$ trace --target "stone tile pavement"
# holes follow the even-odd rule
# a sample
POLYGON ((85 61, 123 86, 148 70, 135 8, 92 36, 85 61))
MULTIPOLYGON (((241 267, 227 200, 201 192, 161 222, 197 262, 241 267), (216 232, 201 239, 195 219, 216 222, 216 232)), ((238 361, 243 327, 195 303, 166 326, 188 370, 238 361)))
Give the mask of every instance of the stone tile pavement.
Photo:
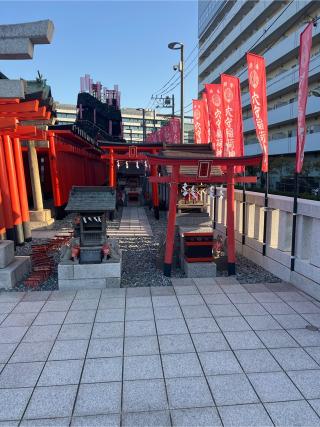
POLYGON ((152 237, 153 233, 145 211, 144 207, 132 206, 123 207, 121 220, 120 225, 118 230, 112 229, 108 230, 108 234, 111 237, 152 237))
POLYGON ((195 426, 240 425, 244 426, 293 425, 320 425, 320 332, 306 329, 306 325, 320 325, 320 303, 298 291, 289 284, 265 284, 241 285, 233 278, 210 279, 172 279, 173 287, 113 289, 63 292, 0 293, 0 426, 195 426))

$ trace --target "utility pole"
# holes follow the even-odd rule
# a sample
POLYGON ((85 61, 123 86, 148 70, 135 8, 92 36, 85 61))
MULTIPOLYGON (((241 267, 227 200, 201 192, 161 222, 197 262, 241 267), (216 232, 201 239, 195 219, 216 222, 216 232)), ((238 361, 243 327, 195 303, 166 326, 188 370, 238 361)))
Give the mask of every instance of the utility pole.
POLYGON ((174 94, 172 94, 172 118, 174 118, 175 114, 175 105, 174 94))
POLYGON ((185 45, 181 44, 181 51, 180 49, 181 55, 180 63, 181 83, 181 107, 180 105, 181 111, 181 126, 180 141, 182 145, 184 142, 184 46, 185 45))

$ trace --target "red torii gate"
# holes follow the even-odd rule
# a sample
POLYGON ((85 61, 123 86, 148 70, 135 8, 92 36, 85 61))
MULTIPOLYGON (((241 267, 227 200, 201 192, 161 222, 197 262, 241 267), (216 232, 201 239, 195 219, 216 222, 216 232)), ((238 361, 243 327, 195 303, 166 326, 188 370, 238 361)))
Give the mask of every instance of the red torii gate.
MULTIPOLYGON (((116 161, 148 161, 148 155, 151 154, 156 155, 159 151, 163 149, 163 143, 138 143, 134 144, 110 142, 100 141, 100 148, 106 152, 101 158, 105 159, 109 161, 109 187, 116 187, 117 183, 116 180, 116 169, 115 167, 116 161)), ((158 184, 155 182, 152 183, 152 199, 155 218, 159 220, 159 199, 158 184)), ((151 165, 151 177, 157 177, 157 165, 151 165)))
POLYGON ((262 155, 227 158, 216 158, 213 153, 205 153, 195 152, 196 146, 190 144, 179 153, 177 151, 178 147, 171 151, 159 153, 159 155, 147 154, 148 161, 153 167, 162 166, 172 166, 172 171, 171 175, 161 177, 157 176, 151 176, 148 180, 152 183, 166 183, 170 184, 169 210, 166 240, 166 247, 164 261, 164 275, 170 277, 171 273, 174 245, 177 197, 178 193, 178 184, 188 183, 227 184, 227 231, 228 253, 228 275, 235 275, 235 247, 234 224, 234 183, 255 183, 258 177, 252 176, 239 176, 234 173, 235 166, 260 166, 262 159, 262 155), (194 166, 198 167, 198 172, 197 177, 190 175, 180 175, 180 166, 194 166), (211 176, 211 170, 214 166, 222 168, 226 172, 220 176, 211 176), (192 150, 188 153, 186 149, 192 150))
POLYGON ((46 138, 46 132, 42 130, 37 129, 36 126, 21 125, 19 121, 48 120, 51 113, 46 111, 46 107, 39 107, 39 101, 37 100, 20 102, 20 99, 14 99, 0 98, 0 238, 3 238, 6 232, 8 238, 14 240, 19 244, 31 240, 31 233, 29 225, 30 220, 29 216, 28 201, 26 189, 21 146, 20 139, 30 139, 34 140, 46 138))

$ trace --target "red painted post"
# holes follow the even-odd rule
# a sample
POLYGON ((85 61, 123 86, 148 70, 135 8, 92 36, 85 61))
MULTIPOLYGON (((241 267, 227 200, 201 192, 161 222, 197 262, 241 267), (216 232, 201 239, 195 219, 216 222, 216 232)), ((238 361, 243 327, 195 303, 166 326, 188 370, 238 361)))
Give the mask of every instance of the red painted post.
MULTIPOLYGON (((114 188, 117 188, 117 168, 115 164, 116 160, 114 158, 113 166, 114 164, 114 188)), ((98 185, 100 185, 99 183, 98 185)))
POLYGON ((114 187, 115 182, 114 181, 115 176, 114 169, 115 168, 114 161, 114 149, 110 149, 110 153, 109 168, 109 185, 110 187, 114 187))
POLYGON ((236 260, 235 253, 235 242, 234 219, 234 166, 228 166, 227 169, 227 229, 228 261, 228 275, 235 275, 235 264, 236 260))
POLYGON ((31 235, 30 222, 29 209, 25 177, 23 161, 21 146, 19 138, 14 138, 13 141, 14 158, 15 162, 17 181, 19 193, 20 201, 21 213, 24 235, 25 241, 30 242, 32 239, 31 235))
POLYGON ((170 190, 169 203, 169 208, 167 229, 166 242, 165 254, 164 261, 164 275, 170 278, 171 274, 174 246, 175 232, 176 210, 178 188, 179 166, 172 166, 172 177, 170 190))
POLYGON ((49 137, 49 156, 51 176, 52 188, 54 199, 54 204, 56 211, 57 218, 58 216, 59 218, 61 213, 62 215, 61 208, 62 204, 61 195, 60 183, 59 178, 57 164, 57 160, 54 134, 50 134, 49 137))
POLYGON ((11 140, 9 136, 5 135, 3 138, 3 143, 6 162, 8 182, 11 199, 12 210, 13 218, 13 222, 15 233, 15 240, 18 245, 22 245, 24 242, 24 235, 22 222, 20 202, 15 165, 14 160, 13 149, 11 140))
POLYGON ((4 214, 4 218, 6 230, 6 237, 10 240, 14 240, 14 235, 13 218, 12 211, 11 200, 8 181, 7 174, 3 145, 3 141, 0 135, 0 189, 1 187, 4 214))
MULTIPOLYGON (((4 209, 2 196, 1 189, 1 185, 0 188, 0 241, 6 239, 6 231, 4 213, 4 209)), ((1 145, 1 140, 0 143, 1 145)))
MULTIPOLYGON (((159 220, 160 216, 159 211, 159 198, 158 183, 152 183, 152 198, 154 213, 155 218, 159 220)), ((151 168, 151 175, 155 177, 157 176, 157 167, 156 165, 152 165, 151 168)), ((152 153, 155 154, 156 154, 156 150, 153 150, 152 153)))

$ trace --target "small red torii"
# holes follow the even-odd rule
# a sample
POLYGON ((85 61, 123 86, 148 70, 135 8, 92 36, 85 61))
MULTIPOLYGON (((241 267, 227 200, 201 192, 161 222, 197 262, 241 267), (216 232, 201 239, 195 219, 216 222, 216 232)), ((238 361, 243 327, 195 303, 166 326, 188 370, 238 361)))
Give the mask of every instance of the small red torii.
POLYGON ((199 182, 211 184, 227 184, 227 231, 228 253, 228 275, 235 275, 235 263, 236 259, 235 254, 234 217, 234 183, 255 183, 258 177, 252 176, 238 176, 234 171, 235 166, 260 166, 262 159, 262 155, 223 158, 214 156, 214 153, 200 148, 198 144, 189 144, 182 149, 182 147, 177 146, 167 151, 163 151, 158 154, 146 154, 151 167, 168 166, 172 168, 171 174, 164 177, 152 176, 148 179, 152 183, 168 183, 170 187, 169 209, 164 262, 164 275, 170 277, 171 273, 173 256, 176 214, 176 209, 178 190, 178 185, 185 183, 195 183, 199 182), (198 169, 198 176, 180 174, 180 167, 184 166, 196 166, 198 169), (208 168, 207 176, 199 176, 199 172, 202 168, 200 163, 207 164, 208 168), (211 171, 214 166, 219 167, 226 173, 219 175, 211 175, 211 171))

